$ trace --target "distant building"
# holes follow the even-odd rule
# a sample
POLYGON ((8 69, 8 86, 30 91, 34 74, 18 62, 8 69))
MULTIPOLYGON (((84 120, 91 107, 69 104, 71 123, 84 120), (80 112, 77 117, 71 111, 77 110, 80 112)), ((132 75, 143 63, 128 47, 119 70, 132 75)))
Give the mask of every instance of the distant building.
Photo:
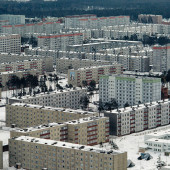
POLYGON ((25 24, 25 15, 15 15, 5 14, 1 14, 0 16, 0 20, 7 20, 10 22, 8 23, 12 25, 15 24, 13 25, 18 24, 25 24))
POLYGON ((6 34, 1 34, 0 37, 0 53, 4 52, 7 53, 15 53, 17 54, 21 53, 21 36, 16 34, 10 34, 12 35, 6 34))
POLYGON ((168 71, 170 68, 170 44, 168 44, 164 46, 157 45, 153 46, 153 71, 157 72, 161 72, 168 71))
POLYGON ((105 65, 82 68, 80 68, 76 70, 72 69, 68 70, 68 84, 72 84, 74 86, 83 86, 83 81, 86 81, 88 85, 93 79, 97 84, 99 81, 100 76, 110 74, 121 74, 123 71, 122 65, 117 63, 113 63, 112 65, 105 65))
POLYGON ((56 60, 56 70, 57 72, 68 73, 69 68, 70 69, 74 69, 76 70, 80 68, 95 66, 108 65, 112 64, 111 63, 111 62, 103 60, 92 60, 86 59, 70 58, 59 58, 57 59, 56 60))
POLYGON ((105 75, 100 77, 99 84, 99 100, 100 100, 104 103, 113 101, 111 100, 115 98, 117 102, 119 107, 123 107, 127 103, 132 106, 137 104, 140 103, 144 103, 156 101, 161 100, 161 79, 159 78, 148 77, 131 75, 115 75, 107 76, 109 75, 105 75))
POLYGON ((0 72, 0 83, 1 83, 3 87, 1 88, 4 90, 8 90, 8 89, 10 90, 15 89, 18 87, 11 85, 13 84, 9 84, 8 87, 6 83, 10 80, 11 80, 12 75, 13 76, 16 76, 20 78, 25 77, 25 78, 29 75, 31 75, 29 74, 37 76, 41 73, 37 70, 35 69, 30 69, 28 70, 16 71, 12 71, 0 72))
POLYGON ((38 46, 41 47, 45 47, 50 50, 66 50, 67 46, 69 45, 82 44, 83 42, 83 34, 81 33, 61 33, 63 34, 52 35, 38 36, 38 46))
POLYGON ((31 137, 25 136, 21 136, 21 137, 9 139, 9 166, 15 166, 18 162, 22 164, 22 168, 27 169, 31 169, 42 170, 43 168, 54 169, 82 169, 87 170, 91 169, 96 170, 102 169, 123 170, 127 170, 127 153, 115 150, 108 150, 104 148, 95 147, 82 145, 63 142, 53 140, 49 140, 31 137))
POLYGON ((138 15, 138 21, 142 23, 146 23, 161 24, 162 22, 162 15, 157 15, 145 14, 142 14, 138 15))

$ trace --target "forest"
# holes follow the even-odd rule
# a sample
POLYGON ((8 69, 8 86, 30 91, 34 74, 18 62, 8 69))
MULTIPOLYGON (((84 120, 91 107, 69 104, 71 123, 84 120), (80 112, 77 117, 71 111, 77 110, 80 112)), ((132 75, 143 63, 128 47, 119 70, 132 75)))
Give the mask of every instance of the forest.
POLYGON ((10 1, 0 0, 0 14, 22 14, 26 16, 27 17, 38 17, 42 18, 48 16, 60 17, 68 15, 76 15, 90 13, 96 14, 98 16, 107 16, 126 15, 130 15, 132 20, 136 20, 138 15, 139 14, 143 13, 144 14, 158 14, 163 15, 164 18, 170 18, 170 9, 169 11, 170 1, 168 0, 114 0, 59 0, 56 2, 45 2, 41 0, 31 0, 33 1, 23 3, 10 1))

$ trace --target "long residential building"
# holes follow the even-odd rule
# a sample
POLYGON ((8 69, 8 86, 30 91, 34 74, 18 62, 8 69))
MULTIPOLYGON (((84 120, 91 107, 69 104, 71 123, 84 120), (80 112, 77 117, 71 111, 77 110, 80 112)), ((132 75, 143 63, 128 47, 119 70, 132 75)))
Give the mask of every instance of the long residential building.
MULTIPOLYGON (((18 65, 18 63, 22 63, 25 60, 29 60, 28 63, 30 62, 30 63, 35 60, 42 60, 44 67, 45 71, 50 72, 54 71, 53 70, 53 57, 40 55, 28 55, 22 54, 6 53, 0 53, 0 66, 1 64, 3 65, 5 63, 11 64, 12 62, 15 66, 15 64, 18 65)), ((6 67, 6 71, 8 70, 6 67)))
POLYGON ((64 73, 68 73, 69 68, 70 69, 74 69, 76 70, 80 68, 95 66, 110 65, 111 63, 112 62, 101 60, 90 60, 86 59, 70 58, 60 58, 56 59, 56 71, 64 73))
POLYGON ((39 71, 35 69, 30 69, 32 70, 28 69, 30 70, 16 71, 0 72, 0 82, 2 85, 3 90, 7 90, 9 89, 11 90, 14 89, 18 88, 12 85, 13 84, 8 84, 8 87, 7 85, 7 81, 8 83, 9 79, 10 81, 12 76, 16 76, 20 78, 25 77, 25 78, 29 75, 33 75, 37 76, 41 73, 39 71))
POLYGON ((11 25, 9 24, 7 25, 6 23, 2 25, 2 33, 15 34, 19 34, 24 37, 27 36, 29 35, 27 34, 34 35, 35 33, 46 34, 52 34, 59 33, 61 29, 62 29, 64 25, 58 21, 54 22, 43 22, 37 23, 21 24, 15 24, 11 25))
POLYGON ((21 53, 21 36, 18 34, 1 34, 0 37, 0 53, 4 52, 7 53, 14 53, 18 54, 21 53))
POLYGON ((45 47, 49 49, 50 50, 66 50, 67 46, 69 45, 82 44, 83 42, 83 34, 78 32, 76 34, 76 32, 74 33, 64 33, 55 35, 55 34, 46 35, 42 36, 38 36, 38 46, 41 47, 45 47))
MULTIPOLYGON (((6 63, 1 63, 0 65, 0 69, 2 72, 11 71, 21 71, 33 69, 38 69, 36 70, 40 72, 40 74, 44 74, 46 70, 45 65, 45 61, 44 61, 41 59, 33 59, 31 60, 27 60, 14 62, 6 63)), ((51 63, 51 67, 53 67, 53 63, 51 63)))
POLYGON ((31 104, 35 104, 47 106, 56 107, 60 107, 77 109, 80 108, 80 101, 81 97, 86 96, 87 94, 87 89, 83 88, 71 88, 73 89, 68 89, 57 91, 58 90, 51 92, 37 94, 36 96, 32 96, 26 95, 28 96, 22 96, 21 98, 17 97, 18 98, 12 97, 14 98, 9 98, 8 101, 11 105, 11 103, 19 102, 31 104))
POLYGON ((111 102, 115 98, 117 102, 119 107, 123 107, 127 103, 130 105, 135 105, 139 103, 144 103, 161 100, 161 79, 159 78, 149 77, 130 75, 114 75, 108 76, 110 75, 105 75, 100 77, 99 84, 99 98, 103 104, 104 103, 111 102))
POLYGON ((115 63, 111 64, 113 65, 93 66, 95 67, 80 68, 76 70, 72 69, 68 70, 68 84, 72 84, 74 86, 83 86, 83 81, 86 81, 88 85, 93 79, 97 84, 99 81, 99 77, 103 75, 112 74, 121 74, 123 72, 123 68, 121 64, 115 63))
POLYGON ((54 140, 74 143, 88 145, 94 145, 106 142, 109 142, 109 118, 103 117, 93 116, 95 117, 91 117, 81 118, 77 120, 73 120, 68 122, 60 123, 52 123, 36 126, 38 127, 31 127, 22 129, 16 128, 14 130, 10 131, 10 137, 28 136, 54 140))
POLYGON ((170 122, 170 101, 168 100, 163 100, 165 101, 160 101, 143 104, 137 105, 131 107, 127 107, 119 109, 113 110, 110 112, 105 112, 104 115, 109 118, 110 122, 110 134, 112 135, 121 136, 139 132, 150 129, 156 128, 161 126, 168 125, 170 122))
POLYGON ((25 24, 25 15, 17 15, 5 14, 1 14, 0 16, 0 20, 8 20, 9 22, 9 24, 25 24))
POLYGON ((71 16, 66 16, 65 19, 65 27, 68 28, 79 28, 86 29, 84 28, 96 29, 100 29, 104 26, 108 26, 121 25, 128 25, 130 22, 130 17, 128 16, 119 16, 101 17, 96 17, 96 15, 90 14, 86 14, 88 15, 71 16))
POLYGON ((77 169, 90 170, 88 169, 99 170, 109 169, 114 170, 127 170, 127 153, 119 151, 112 150, 108 150, 104 148, 95 147, 76 144, 52 140, 49 140, 31 137, 21 136, 21 137, 9 139, 9 166, 15 166, 17 162, 21 163, 23 169, 31 169, 42 170, 43 168, 52 169, 57 169, 61 170, 68 169, 73 170, 77 169))
POLYGON ((75 110, 73 109, 60 108, 52 107, 48 107, 40 105, 35 105, 23 103, 13 103, 15 104, 10 104, 6 105, 6 126, 10 127, 13 124, 17 125, 15 126, 21 128, 36 126, 50 123, 54 122, 61 123, 69 121, 87 117, 94 116, 98 116, 98 113, 94 112, 90 112, 84 111, 80 109, 75 110))

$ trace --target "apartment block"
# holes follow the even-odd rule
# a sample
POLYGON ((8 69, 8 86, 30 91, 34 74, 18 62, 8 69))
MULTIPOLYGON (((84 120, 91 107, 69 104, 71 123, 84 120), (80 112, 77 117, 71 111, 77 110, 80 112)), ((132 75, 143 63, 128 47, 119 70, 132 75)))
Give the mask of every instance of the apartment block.
POLYGON ((9 25, 9 21, 7 20, 0 20, 0 33, 2 33, 2 26, 9 25))
POLYGON ((70 16, 65 18, 65 27, 68 28, 77 28, 88 29, 86 28, 95 29, 100 29, 105 26, 122 25, 128 25, 130 22, 130 17, 128 16, 118 16, 102 17, 96 17, 96 15, 83 15, 79 16, 70 16))
POLYGON ((3 143, 4 142, 0 141, 0 169, 3 169, 3 143))
MULTIPOLYGON (((0 69, 2 72, 11 71, 16 71, 14 72, 21 71, 35 69, 41 73, 39 74, 44 74, 46 70, 45 65, 45 61, 44 61, 41 59, 33 59, 31 60, 27 60, 14 62, 6 63, 1 63, 0 65, 0 69)), ((53 67, 53 64, 50 66, 53 67)))
POLYGON ((99 81, 100 76, 110 74, 121 74, 123 70, 123 68, 121 64, 114 63, 111 65, 95 66, 94 67, 80 68, 76 70, 72 69, 68 70, 68 84, 72 84, 74 86, 82 86, 83 84, 82 82, 86 80, 88 85, 93 79, 97 84, 99 81))
POLYGON ((96 15, 94 14, 83 14, 85 15, 80 15, 66 16, 65 19, 65 28, 74 28, 74 27, 78 28, 79 26, 79 20, 83 19, 92 18, 96 18, 96 15))
POLYGON ((25 24, 25 15, 13 15, 7 14, 3 14, 1 15, 0 16, 0 20, 7 20, 10 22, 8 23, 12 25, 13 24, 25 24))
POLYGON ((0 53, 4 52, 7 53, 17 53, 17 54, 21 53, 21 39, 20 35, 14 34, 9 35, 7 34, 1 34, 0 37, 0 53))
MULTIPOLYGON (((30 63, 34 61, 40 62, 41 60, 42 62, 44 66, 43 66, 45 70, 45 71, 50 72, 54 71, 53 70, 53 58, 49 56, 47 57, 48 56, 38 55, 28 55, 22 54, 6 53, 0 53, 0 65, 3 65, 5 63, 12 64, 12 62, 15 66, 15 64, 18 65, 18 63, 23 63, 23 61, 27 60, 26 64, 30 62, 30 63)), ((30 67, 32 67, 35 65, 33 63, 32 66, 30 65, 30 67)), ((7 71, 8 69, 9 68, 4 69, 7 71)), ((37 67, 39 67, 38 65, 37 67)), ((11 66, 10 67, 11 69, 11 66)))
POLYGON ((115 98, 117 102, 119 107, 124 107, 125 103, 127 103, 130 105, 135 105, 139 103, 144 103, 156 101, 161 100, 161 79, 159 78, 149 77, 130 75, 114 75, 108 76, 110 75, 104 75, 106 76, 101 76, 99 82, 99 99, 104 103, 113 101, 111 100, 115 98))
POLYGON ((31 74, 31 75, 35 75, 38 76, 40 74, 38 70, 34 69, 29 70, 17 71, 16 71, 0 72, 0 83, 2 84, 3 88, 3 90, 11 89, 10 90, 17 88, 15 87, 10 84, 9 85, 8 87, 6 83, 10 80, 11 80, 12 75, 13 76, 16 76, 20 78, 25 77, 26 77, 31 74))
POLYGON ((58 21, 54 21, 56 22, 42 22, 38 23, 24 24, 11 24, 13 25, 7 24, 3 24, 2 27, 2 33, 16 34, 20 34, 20 35, 25 37, 25 36, 29 35, 27 34, 34 35, 35 33, 46 34, 52 34, 59 33, 62 28, 63 28, 64 24, 63 24, 58 21))
POLYGON ((161 72, 168 71, 170 68, 170 44, 166 44, 168 45, 162 46, 157 45, 153 46, 153 71, 157 72, 161 72))
POLYGON ((22 129, 16 128, 12 131, 10 133, 10 137, 28 136, 46 139, 69 142, 74 143, 88 145, 95 145, 106 142, 109 142, 109 118, 104 117, 92 116, 94 117, 79 118, 81 119, 73 120, 68 122, 60 123, 50 123, 42 125, 40 125, 36 127, 31 127, 22 129))
POLYGON ((68 89, 57 91, 58 90, 51 92, 42 93, 35 95, 37 96, 29 96, 29 95, 21 97, 20 99, 19 97, 15 98, 16 97, 10 98, 8 99, 8 103, 12 104, 13 103, 18 102, 32 104, 44 105, 45 106, 58 107, 71 108, 76 109, 80 108, 80 101, 81 97, 86 96, 87 94, 87 89, 83 88, 71 88, 73 89, 68 89))
POLYGON ((78 32, 79 33, 74 32, 76 33, 65 33, 64 35, 64 33, 56 35, 53 34, 53 35, 38 36, 38 46, 41 47, 45 47, 49 49, 50 50, 66 50, 67 46, 69 45, 82 44, 83 42, 83 34, 78 32))
POLYGON ((110 124, 110 134, 112 135, 121 136, 139 132, 150 129, 153 129, 161 126, 168 125, 170 122, 170 109, 169 111, 170 105, 170 101, 168 100, 163 100, 165 101, 160 101, 148 103, 137 105, 131 107, 127 107, 119 109, 113 110, 110 112, 105 112, 104 115, 109 118, 110 124))
POLYGON ((73 58, 57 58, 56 61, 56 71, 64 73, 68 73, 68 70, 71 69, 77 70, 77 69, 81 68, 95 66, 108 65, 112 64, 108 61, 94 60, 83 59, 73 58))
POLYGON ((139 22, 143 23, 147 23, 160 24, 162 23, 162 15, 155 15, 145 14, 141 14, 137 16, 139 17, 138 18, 139 22))
POLYGON ((119 151, 111 150, 106 150, 105 148, 101 148, 70 143, 57 141, 53 140, 48 140, 31 137, 21 136, 21 137, 9 139, 9 167, 13 166, 18 162, 22 164, 22 168, 27 169, 33 169, 40 170, 44 168, 55 170, 53 169, 57 169, 61 170, 68 169, 74 170, 79 169, 90 170, 88 169, 99 170, 107 169, 116 170, 127 170, 127 153, 119 151))
POLYGON ((67 124, 63 123, 47 123, 49 124, 45 124, 34 127, 30 127, 22 129, 18 128, 14 128, 14 130, 10 131, 10 138, 14 137, 25 136, 29 136, 38 138, 47 139, 55 140, 60 141, 67 141, 68 139, 68 129, 67 124))
POLYGON ((10 127, 13 123, 14 125, 15 123, 16 127, 22 128, 40 125, 42 124, 46 124, 54 122, 61 123, 68 121, 82 118, 92 116, 98 116, 98 113, 94 112, 90 112, 84 111, 80 109, 75 110, 73 109, 59 108, 53 107, 49 107, 38 105, 34 105, 23 103, 16 103, 12 104, 8 104, 6 107, 6 126, 10 127))

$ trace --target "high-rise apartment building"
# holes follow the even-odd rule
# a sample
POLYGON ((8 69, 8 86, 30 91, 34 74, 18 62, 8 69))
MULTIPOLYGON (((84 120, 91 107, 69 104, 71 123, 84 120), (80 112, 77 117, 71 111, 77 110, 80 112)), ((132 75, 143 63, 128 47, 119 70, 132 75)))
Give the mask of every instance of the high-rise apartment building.
POLYGON ((73 109, 59 108, 51 107, 47 107, 38 105, 34 105, 22 103, 15 103, 11 105, 6 105, 6 126, 10 127, 13 123, 14 125, 15 123, 16 127, 23 128, 27 127, 36 126, 44 124, 52 123, 53 122, 62 123, 68 121, 74 120, 86 117, 94 116, 98 116, 98 113, 94 112, 90 112, 84 111, 80 109, 75 110, 73 109))
POLYGON ((93 79, 97 84, 99 81, 100 76, 110 74, 121 74, 123 72, 123 68, 121 64, 115 63, 111 64, 113 65, 93 66, 95 67, 80 68, 76 70, 72 69, 68 70, 68 83, 73 85, 74 86, 81 86, 83 85, 83 81, 86 81, 88 85, 93 79))
POLYGON ((139 22, 143 23, 147 23, 160 24, 162 23, 162 15, 157 15, 145 14, 141 14, 137 16, 139 17, 138 18, 139 22))
POLYGON ((161 72, 168 71, 170 68, 170 44, 166 44, 168 45, 162 46, 157 45, 153 46, 152 50, 153 48, 153 71, 157 72, 161 72))
POLYGON ((49 34, 51 35, 39 36, 38 37, 38 46, 41 47, 45 47, 49 49, 50 50, 66 50, 67 46, 69 45, 82 44, 83 42, 83 34, 81 33, 64 33, 56 35, 49 34))
POLYGON ((63 142, 53 140, 49 140, 31 137, 21 136, 21 137, 9 139, 9 167, 14 166, 18 162, 22 164, 22 168, 27 169, 31 169, 42 170, 43 168, 52 169, 57 169, 61 170, 68 169, 73 170, 77 169, 90 170, 90 169, 97 170, 109 169, 110 170, 127 170, 127 153, 115 150, 108 150, 104 148, 95 147, 82 145, 63 142))
POLYGON ((161 100, 161 80, 160 78, 146 77, 138 76, 138 77, 131 75, 114 75, 110 76, 108 75, 104 75, 106 76, 101 76, 99 82, 99 98, 103 103, 110 102, 115 98, 117 102, 119 107, 123 107, 127 103, 130 105, 134 105, 140 103, 144 103, 161 100))
POLYGON ((16 34, 10 34, 12 35, 6 34, 1 34, 0 37, 0 53, 4 52, 9 53, 21 53, 21 36, 16 34))

